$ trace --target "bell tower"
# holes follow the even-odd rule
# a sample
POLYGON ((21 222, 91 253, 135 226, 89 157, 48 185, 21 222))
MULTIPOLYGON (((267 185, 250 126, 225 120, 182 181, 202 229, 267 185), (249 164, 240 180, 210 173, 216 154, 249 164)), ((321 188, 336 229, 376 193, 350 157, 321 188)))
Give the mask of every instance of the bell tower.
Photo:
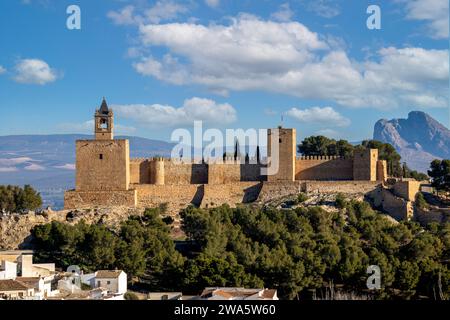
POLYGON ((113 111, 108 108, 105 98, 103 98, 100 108, 95 112, 95 140, 114 140, 113 128, 114 130, 114 120, 113 111))

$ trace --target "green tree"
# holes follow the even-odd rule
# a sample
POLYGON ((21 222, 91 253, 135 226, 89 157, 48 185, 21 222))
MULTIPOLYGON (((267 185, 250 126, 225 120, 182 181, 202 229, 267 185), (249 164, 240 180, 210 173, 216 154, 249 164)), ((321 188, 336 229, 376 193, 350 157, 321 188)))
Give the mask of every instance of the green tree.
POLYGON ((0 186, 0 210, 4 210, 8 212, 18 212, 32 210, 36 210, 42 206, 42 200, 40 194, 29 185, 25 185, 23 189, 17 186, 7 185, 9 186, 0 186))
POLYGON ((400 163, 401 156, 400 156, 392 145, 388 143, 384 143, 379 141, 373 140, 366 140, 362 142, 362 146, 366 148, 374 149, 378 149, 379 153, 379 160, 386 160, 388 165, 388 174, 392 176, 401 177, 403 176, 403 169, 400 163))
POLYGON ((298 152, 306 156, 321 156, 328 155, 329 151, 329 147, 333 142, 333 140, 328 138, 324 136, 312 136, 305 138, 302 142, 298 147, 298 152))
POLYGON ((439 191, 450 191, 450 160, 446 159, 447 160, 436 160, 431 161, 430 169, 428 173, 432 180, 432 186, 436 188, 439 191))

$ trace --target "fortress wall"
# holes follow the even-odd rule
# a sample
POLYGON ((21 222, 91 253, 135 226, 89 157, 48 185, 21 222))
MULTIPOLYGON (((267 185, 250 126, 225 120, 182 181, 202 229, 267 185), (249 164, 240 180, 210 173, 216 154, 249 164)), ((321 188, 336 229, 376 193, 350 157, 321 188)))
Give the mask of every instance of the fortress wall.
POLYGON ((408 201, 415 201, 415 197, 418 192, 420 191, 420 187, 422 182, 413 180, 409 181, 398 181, 394 184, 393 189, 394 194, 408 201))
POLYGON ((205 164, 192 164, 178 163, 171 161, 167 160, 164 161, 165 181, 165 185, 178 185, 201 184, 208 183, 208 166, 205 164))
POLYGON ((136 190, 128 190, 124 191, 118 190, 120 191, 66 191, 64 195, 64 209, 78 209, 98 207, 111 207, 118 206, 135 207, 137 203, 137 195, 136 190))
POLYGON ((329 193, 336 194, 334 193, 353 194, 359 194, 363 195, 368 193, 380 186, 380 182, 362 181, 305 181, 303 185, 303 192, 329 193))
POLYGON ((388 177, 387 170, 387 161, 385 160, 378 160, 377 163, 377 180, 380 181, 386 181, 388 177))
POLYGON ((168 213, 175 214, 192 203, 199 205, 203 197, 203 185, 154 185, 151 184, 147 185, 133 185, 131 186, 137 190, 137 207, 156 207, 162 204, 168 204, 168 213))
POLYGON ((213 185, 209 184, 204 186, 204 195, 201 207, 212 207, 220 205, 225 203, 231 206, 231 207, 235 207, 237 203, 247 203, 255 201, 258 197, 262 187, 262 183, 256 182, 238 182, 236 183, 230 183, 219 185, 213 185))
POLYGON ((149 184, 150 182, 150 161, 147 159, 131 159, 130 162, 130 183, 133 184, 149 184))
POLYGON ((208 168, 209 172, 208 183, 213 185, 217 184, 221 184, 234 183, 244 181, 261 181, 262 177, 260 172, 261 166, 260 164, 242 164, 237 162, 235 163, 219 163, 209 164, 208 168))
POLYGON ((369 194, 369 197, 372 199, 374 206, 379 208, 389 214, 390 216, 399 221, 404 220, 408 220, 412 217, 413 213, 413 209, 412 202, 404 200, 404 199, 396 196, 389 190, 385 188, 380 185, 380 186, 369 194))
POLYGON ((129 151, 129 145, 128 140, 76 140, 76 191, 83 191, 114 190, 128 190, 130 178, 129 151))
POLYGON ((296 180, 353 180, 353 160, 349 159, 325 157, 304 157, 300 158, 297 158, 295 168, 296 168, 295 177, 296 180))
POLYGON ((377 182, 363 181, 296 181, 292 182, 263 182, 262 188, 257 201, 265 202, 300 193, 300 192, 313 193, 333 194, 340 193, 351 195, 364 195, 376 189, 381 184, 377 182))
POLYGON ((261 190, 258 198, 258 202, 265 202, 285 197, 290 195, 297 194, 303 191, 303 187, 304 183, 299 181, 290 181, 288 182, 263 182, 261 190))

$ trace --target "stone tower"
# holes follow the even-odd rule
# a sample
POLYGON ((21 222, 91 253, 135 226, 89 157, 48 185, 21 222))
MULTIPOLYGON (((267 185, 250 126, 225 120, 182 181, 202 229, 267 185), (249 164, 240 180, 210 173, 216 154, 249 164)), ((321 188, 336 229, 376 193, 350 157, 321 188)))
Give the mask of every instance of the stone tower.
POLYGON ((114 128, 114 120, 113 111, 108 108, 105 98, 103 98, 100 108, 95 112, 95 140, 113 140, 114 138, 113 132, 114 128))
POLYGON ((353 180, 368 181, 377 181, 377 171, 378 153, 378 149, 368 149, 361 151, 354 151, 353 168, 353 180))
POLYGON ((278 158, 278 170, 272 174, 270 174, 270 168, 267 177, 267 181, 271 182, 278 181, 295 181, 296 144, 296 129, 290 128, 281 128, 268 130, 268 139, 267 143, 268 149, 268 156, 271 160, 270 164, 275 170, 276 164, 273 162, 278 158), (278 157, 275 156, 278 152, 278 157))
POLYGON ((95 113, 95 140, 76 140, 76 191, 123 190, 128 190, 130 181, 129 156, 129 141, 125 139, 113 139, 113 111, 109 109, 104 97, 101 106, 95 113))

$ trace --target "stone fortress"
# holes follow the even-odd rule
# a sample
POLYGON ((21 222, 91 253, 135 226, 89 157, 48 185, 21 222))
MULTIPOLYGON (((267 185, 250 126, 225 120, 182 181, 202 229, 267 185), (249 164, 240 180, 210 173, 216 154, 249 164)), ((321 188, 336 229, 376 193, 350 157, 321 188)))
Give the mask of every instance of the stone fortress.
POLYGON ((327 157, 323 156, 297 157, 296 130, 287 128, 268 129, 267 153, 269 158, 274 150, 279 153, 279 168, 276 174, 263 176, 260 169, 266 166, 259 161, 249 162, 227 157, 219 163, 186 163, 158 157, 146 159, 130 159, 130 150, 129 141, 124 139, 114 139, 114 115, 104 98, 101 105, 95 113, 95 140, 76 140, 76 188, 65 193, 65 209, 82 209, 106 206, 119 206, 143 208, 167 204, 169 211, 174 212, 190 204, 202 207, 208 207, 227 203, 232 206, 238 203, 248 203, 256 201, 264 201, 273 197, 315 190, 322 192, 330 191, 347 193, 358 192, 365 193, 373 190, 387 179, 386 162, 378 159, 378 149, 368 149, 357 153, 351 158, 327 157), (278 146, 273 146, 270 137, 278 129, 278 146))

